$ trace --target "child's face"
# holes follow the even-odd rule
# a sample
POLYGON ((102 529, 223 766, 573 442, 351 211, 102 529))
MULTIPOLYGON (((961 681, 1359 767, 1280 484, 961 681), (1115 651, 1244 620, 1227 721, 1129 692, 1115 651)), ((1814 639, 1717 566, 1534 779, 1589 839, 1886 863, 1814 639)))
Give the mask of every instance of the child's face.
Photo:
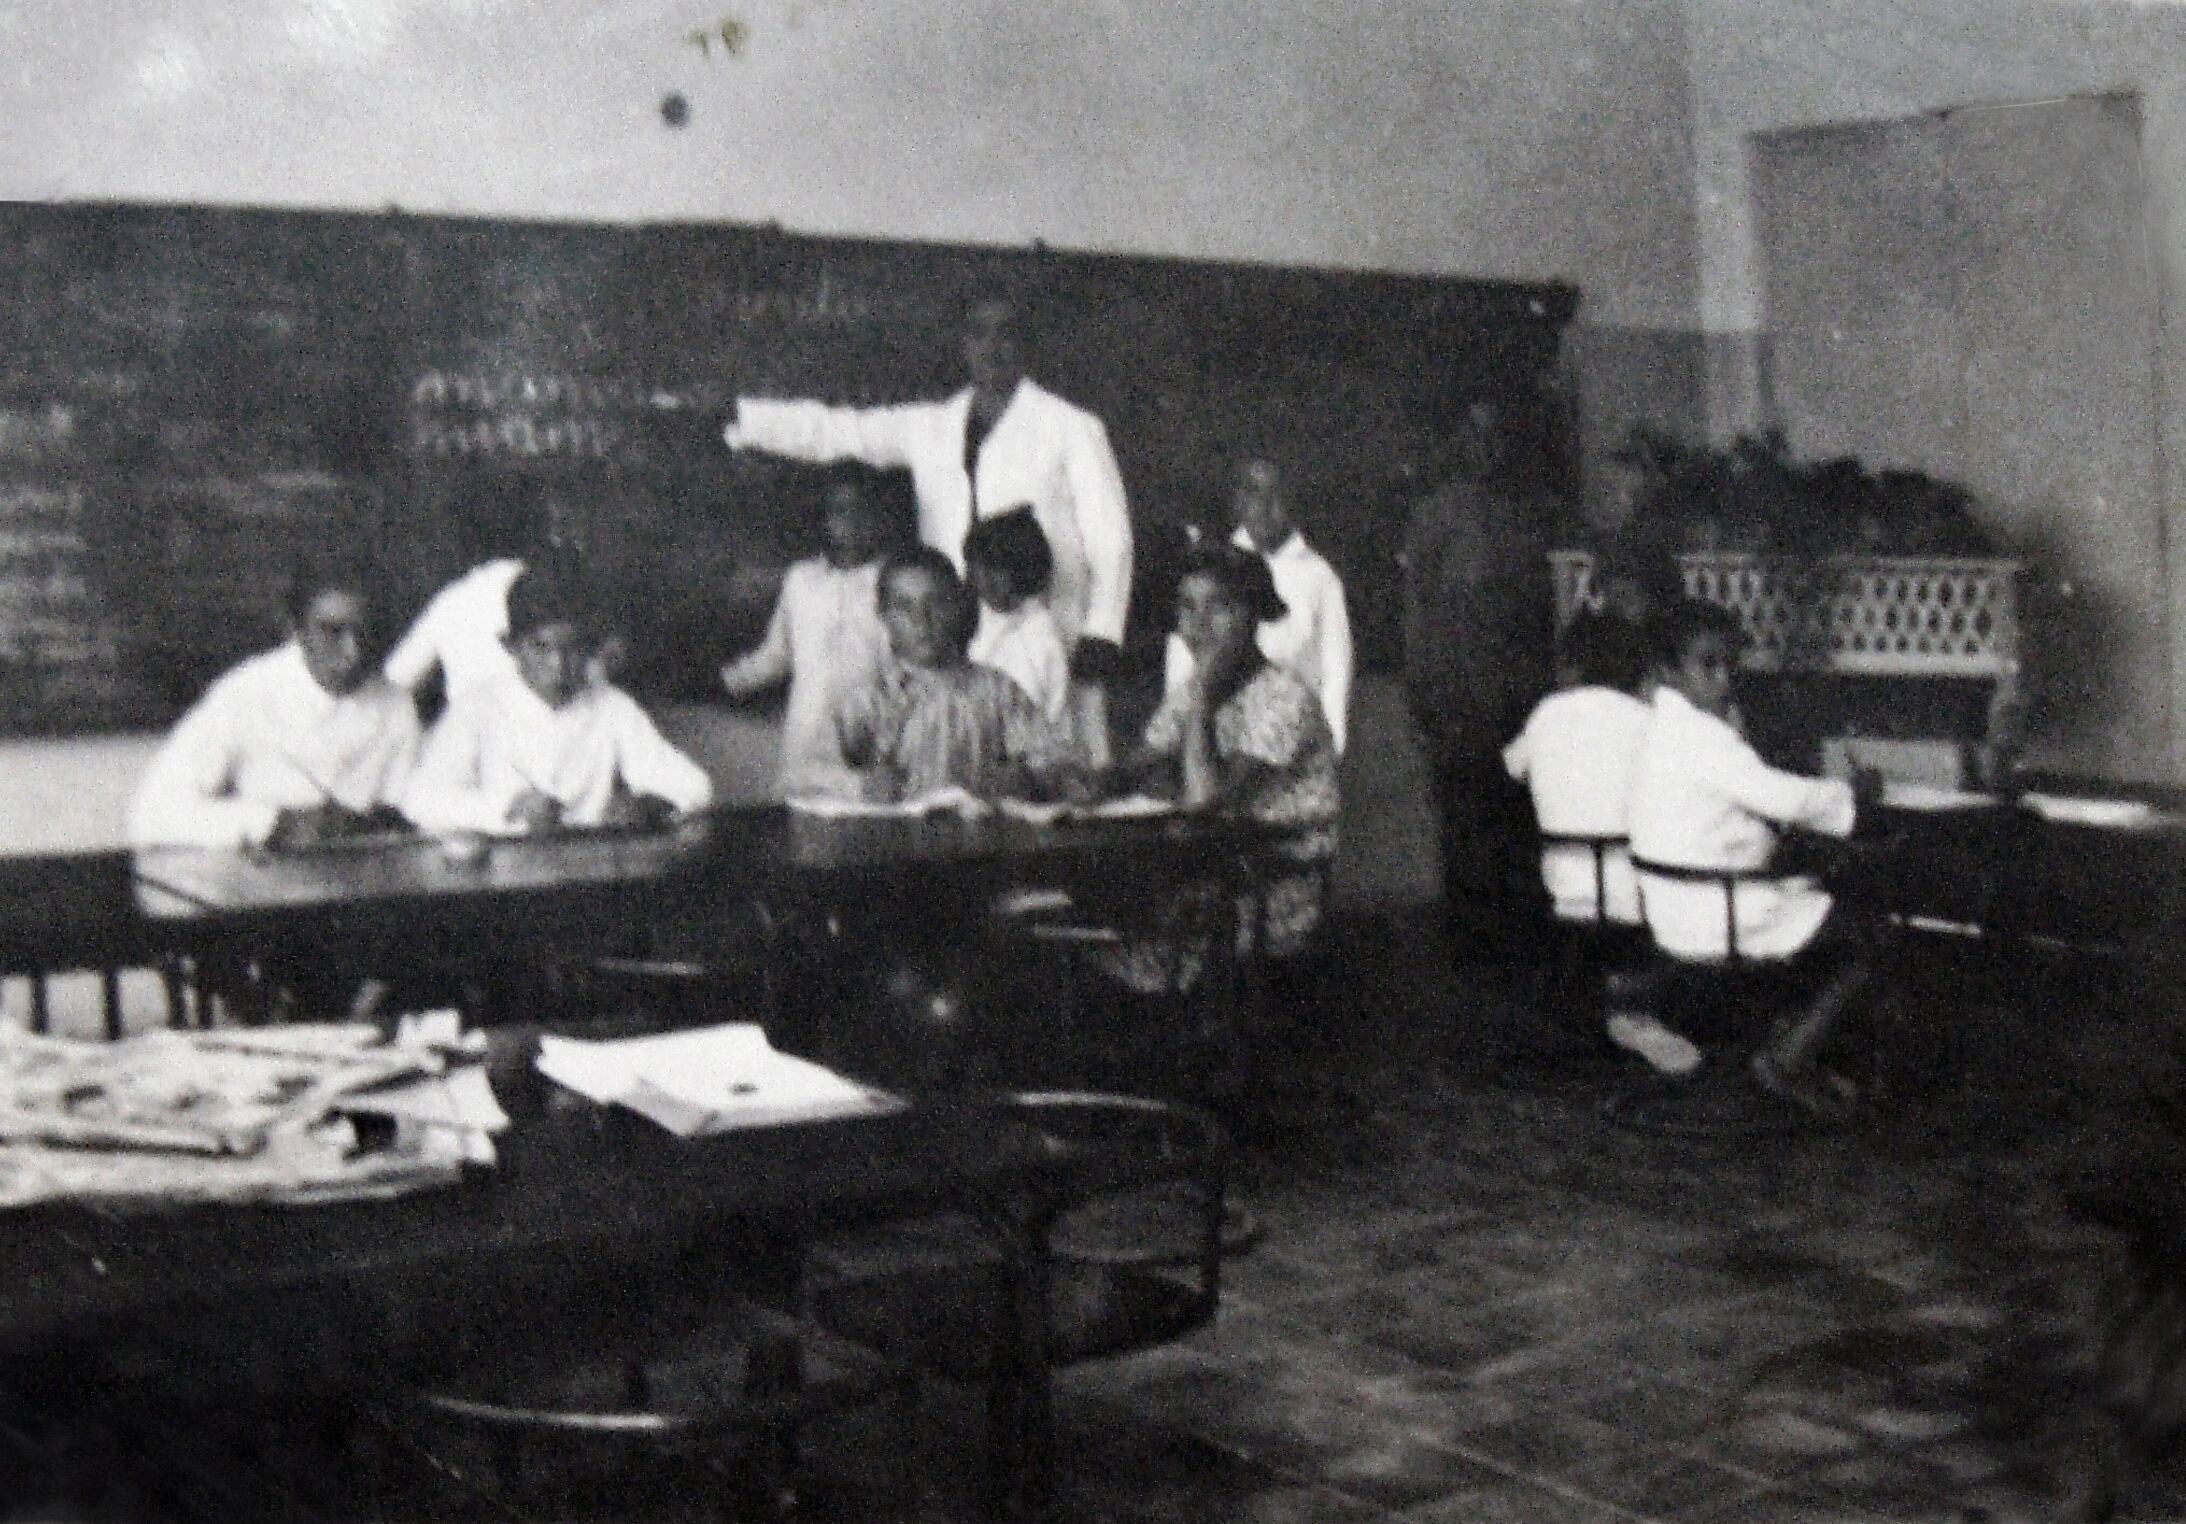
POLYGON ((1010 612, 1022 602, 1008 573, 1002 569, 986 562, 974 560, 968 563, 967 572, 968 580, 981 603, 999 612, 1010 612))
POLYGON ((829 561, 840 568, 858 566, 872 559, 880 549, 878 521, 858 487, 839 484, 830 490, 826 505, 823 530, 829 561))
POLYGON ((1210 670, 1219 670, 1238 655, 1255 632, 1247 614, 1232 600, 1221 583, 1211 576, 1193 575, 1184 578, 1177 591, 1176 631, 1199 667, 1210 670))
POLYGON ((577 693, 588 653, 573 621, 554 621, 534 627, 509 640, 509 647, 525 685, 546 705, 559 708, 577 693))
POLYGON ((1293 528, 1279 474, 1269 462, 1255 460, 1245 462, 1239 469, 1233 486, 1232 509, 1233 524, 1245 530, 1261 554, 1271 553, 1288 540, 1293 528))
POLYGON ((896 569, 885 581, 879 612, 894 656, 900 661, 923 668, 948 665, 956 656, 954 632, 955 617, 953 592, 929 568, 914 566, 896 569))
POLYGON ((1666 675, 1666 680, 1699 710, 1720 717, 1728 711, 1732 692, 1731 656, 1727 643, 1719 633, 1707 630, 1685 643, 1677 664, 1666 675))
POLYGON ((367 674, 362 649, 369 629, 364 599, 355 592, 327 589, 312 599, 295 631, 308 672, 321 688, 337 697, 355 690, 367 674))

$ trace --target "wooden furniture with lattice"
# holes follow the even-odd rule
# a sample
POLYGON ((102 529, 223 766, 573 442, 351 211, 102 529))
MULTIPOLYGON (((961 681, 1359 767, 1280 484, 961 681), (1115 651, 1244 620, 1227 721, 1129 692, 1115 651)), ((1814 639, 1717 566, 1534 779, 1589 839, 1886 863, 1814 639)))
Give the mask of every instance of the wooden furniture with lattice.
MULTIPOLYGON (((1919 680, 1938 690, 1957 684, 1989 687, 2018 679, 2022 647, 2018 587, 2021 563, 2010 559, 1853 556, 1802 557, 1732 553, 1683 555, 1679 561, 1686 593, 1736 614, 1748 638, 1740 661, 1745 670, 1783 679, 1873 681, 1919 680)), ((1866 725, 1847 726, 1860 734, 1817 736, 1825 764, 1870 765, 1923 782, 1954 784, 1962 780, 1962 751, 1978 737, 1962 728, 1951 734, 1933 734, 1947 727, 1930 718, 1920 733, 1879 742, 1866 725)), ((1600 609, 1603 595, 1595 555, 1582 550, 1551 553, 1555 615, 1559 628, 1577 612, 1600 609)))

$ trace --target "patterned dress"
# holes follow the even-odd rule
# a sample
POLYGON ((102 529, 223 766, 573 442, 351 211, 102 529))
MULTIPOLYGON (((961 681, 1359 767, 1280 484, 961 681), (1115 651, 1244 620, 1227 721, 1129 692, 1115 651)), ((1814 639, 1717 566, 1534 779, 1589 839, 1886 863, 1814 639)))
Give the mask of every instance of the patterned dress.
POLYGON ((871 684, 846 696, 837 709, 836 724, 845 757, 877 781, 876 796, 887 801, 912 800, 952 785, 985 800, 1021 791, 1026 776, 1067 760, 1068 740, 1012 679, 993 669, 966 662, 943 668, 924 668, 890 660, 871 684))
MULTIPOLYGON (((1322 918, 1327 870, 1336 850, 1339 803, 1336 752, 1321 701, 1293 672, 1265 664, 1214 713, 1213 738, 1217 762, 1249 759, 1264 768, 1250 796, 1230 801, 1227 807, 1258 822, 1293 828, 1278 851, 1297 871, 1276 875, 1239 906, 1239 954, 1282 958, 1300 953, 1322 918)), ((1154 939, 1119 948, 1106 962, 1111 973, 1132 988, 1150 992, 1186 988, 1197 982, 1206 949, 1154 939)), ((1172 694, 1148 723, 1142 746, 1154 755, 1180 757, 1184 734, 1184 694, 1172 694)))

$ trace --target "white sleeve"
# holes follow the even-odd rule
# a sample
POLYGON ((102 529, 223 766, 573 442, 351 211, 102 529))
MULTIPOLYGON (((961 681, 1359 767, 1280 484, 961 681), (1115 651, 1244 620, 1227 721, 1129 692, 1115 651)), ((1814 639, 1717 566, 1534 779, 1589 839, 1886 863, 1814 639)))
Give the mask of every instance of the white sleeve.
POLYGON ((1324 624, 1319 633, 1321 668, 1318 684, 1337 753, 1341 756, 1347 740, 1349 699, 1354 678, 1354 657, 1352 640, 1342 582, 1331 566, 1327 568, 1320 616, 1324 624))
POLYGON ((1533 755, 1536 743, 1533 735, 1532 720, 1530 715, 1527 724, 1514 739, 1505 746, 1502 753, 1503 763, 1508 774, 1515 782, 1525 782, 1529 777, 1533 763, 1533 755))
POLYGON ((1749 746, 1726 729, 1719 742, 1694 749, 1690 765, 1720 793, 1753 814, 1770 821, 1833 836, 1850 836, 1854 825, 1855 803, 1851 786, 1842 780, 1805 777, 1772 768, 1749 746))
POLYGON ((1167 696, 1181 691, 1190 680, 1195 664, 1188 648, 1180 636, 1173 632, 1165 639, 1164 652, 1163 695, 1167 696))
POLYGON ((703 809, 713 801, 713 785, 707 772, 664 738, 641 706, 624 694, 616 707, 615 723, 617 768, 622 783, 632 794, 658 796, 683 812, 703 809))
POLYGON ((851 459, 880 467, 908 466, 919 435, 930 430, 934 404, 915 403, 875 408, 836 407, 817 402, 739 398, 736 420, 723 431, 724 442, 733 449, 750 448, 815 464, 851 459))
POLYGON ((383 665, 384 675, 399 687, 414 691, 441 660, 441 650, 445 637, 442 627, 446 621, 446 588, 431 599, 387 657, 383 665))
POLYGON ((799 578, 797 568, 792 566, 786 574, 767 628, 761 642, 750 651, 728 664, 722 675, 725 688, 733 695, 741 697, 785 681, 791 676, 790 607, 799 578))
POLYGON ((429 832, 470 831, 496 834, 507 830, 511 798, 481 786, 482 706, 475 704, 452 705, 426 737, 401 803, 402 810, 418 827, 429 832))
POLYGON ((1067 655, 1058 637, 1041 642, 1033 653, 1036 686, 1029 691, 1046 718, 1052 722, 1061 723, 1068 705, 1069 695, 1069 664, 1067 655))
POLYGON ((1086 612, 1080 635, 1121 643, 1126 621, 1133 563, 1133 540, 1123 480, 1104 427, 1099 418, 1082 414, 1066 448, 1065 464, 1080 540, 1086 554, 1089 573, 1086 612))
POLYGON ((239 741, 243 719, 230 690, 218 683, 183 718, 166 739, 140 781, 131 803, 128 832, 133 846, 184 846, 228 848, 265 841, 279 818, 278 807, 265 801, 242 799, 231 793, 240 756, 239 741))

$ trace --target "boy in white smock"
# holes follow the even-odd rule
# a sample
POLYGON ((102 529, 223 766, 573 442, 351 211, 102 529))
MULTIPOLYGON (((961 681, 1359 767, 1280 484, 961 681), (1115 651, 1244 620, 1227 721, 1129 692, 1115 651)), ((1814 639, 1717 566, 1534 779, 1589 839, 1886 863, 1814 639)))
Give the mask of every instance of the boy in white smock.
POLYGON ((455 701, 427 738, 403 808, 419 826, 429 831, 511 835, 552 829, 661 824, 674 815, 702 809, 712 801, 712 784, 706 772, 662 737, 642 708, 627 693, 588 674, 590 624, 580 594, 566 579, 549 572, 528 568, 509 589, 507 641, 516 671, 455 701))

